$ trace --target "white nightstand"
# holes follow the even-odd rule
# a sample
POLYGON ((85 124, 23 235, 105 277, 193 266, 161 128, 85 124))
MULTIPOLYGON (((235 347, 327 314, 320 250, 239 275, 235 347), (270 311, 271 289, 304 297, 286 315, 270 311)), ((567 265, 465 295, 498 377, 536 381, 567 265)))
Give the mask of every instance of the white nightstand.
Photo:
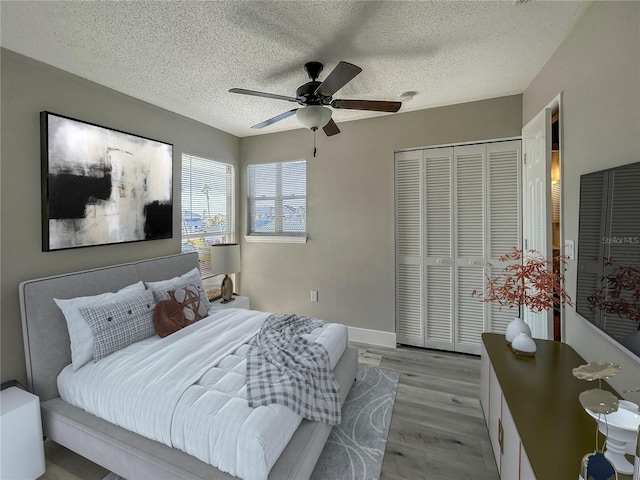
POLYGON ((233 308, 250 309, 250 304, 249 297, 245 296, 238 296, 234 295, 233 298, 236 300, 226 303, 221 303, 223 299, 219 299, 215 301, 211 302, 212 307, 217 309, 222 308, 233 308))
POLYGON ((0 392, 0 430, 1 434, 0 453, 0 479, 35 479, 44 474, 46 469, 44 451, 44 445, 40 412, 40 403, 38 397, 17 387, 10 387, 0 392))

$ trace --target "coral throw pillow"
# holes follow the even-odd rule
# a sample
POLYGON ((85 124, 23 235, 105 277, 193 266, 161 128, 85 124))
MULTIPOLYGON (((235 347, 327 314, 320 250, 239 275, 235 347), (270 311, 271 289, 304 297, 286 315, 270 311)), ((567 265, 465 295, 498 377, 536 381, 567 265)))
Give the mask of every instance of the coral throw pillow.
POLYGON ((163 338, 174 333, 189 324, 184 317, 183 310, 183 306, 179 303, 173 300, 163 300, 158 303, 153 312, 153 323, 156 333, 163 338))

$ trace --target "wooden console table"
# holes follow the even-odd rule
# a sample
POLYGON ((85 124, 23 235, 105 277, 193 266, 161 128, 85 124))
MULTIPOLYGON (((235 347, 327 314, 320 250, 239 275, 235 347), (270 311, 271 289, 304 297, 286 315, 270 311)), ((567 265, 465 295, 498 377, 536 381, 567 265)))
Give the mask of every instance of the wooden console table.
MULTIPOLYGON (((536 479, 540 480, 555 479, 574 480, 578 477, 583 456, 594 451, 596 423, 584 410, 577 397, 583 391, 598 387, 597 383, 576 379, 572 373, 572 369, 587 362, 569 346, 560 342, 536 339, 537 352, 535 357, 524 357, 515 354, 506 343, 504 335, 484 333, 482 339, 481 402, 501 478, 507 480, 536 479)), ((601 387, 619 396, 604 380, 601 387)), ((599 442, 601 447, 604 440, 600 435, 599 442)))

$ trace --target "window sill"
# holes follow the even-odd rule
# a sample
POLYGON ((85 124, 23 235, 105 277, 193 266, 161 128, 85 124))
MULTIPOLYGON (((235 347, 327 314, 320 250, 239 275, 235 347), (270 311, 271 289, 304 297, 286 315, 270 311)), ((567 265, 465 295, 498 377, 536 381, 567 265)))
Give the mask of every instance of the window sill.
POLYGON ((269 235, 247 235, 244 237, 246 242, 251 243, 307 243, 307 236, 291 236, 269 235))

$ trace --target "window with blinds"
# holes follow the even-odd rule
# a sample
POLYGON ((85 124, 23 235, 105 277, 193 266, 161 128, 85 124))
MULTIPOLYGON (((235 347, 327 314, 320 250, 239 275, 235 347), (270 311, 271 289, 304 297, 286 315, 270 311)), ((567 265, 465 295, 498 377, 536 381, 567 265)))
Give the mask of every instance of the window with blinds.
POLYGON ((234 218, 234 165, 182 153, 182 201, 181 224, 182 252, 198 251, 200 259, 200 270, 203 278, 211 277, 209 246, 216 244, 233 242, 234 218))
POLYGON ((301 160, 285 162, 249 165, 247 170, 248 186, 249 235, 264 236, 306 236, 306 160, 301 160))

